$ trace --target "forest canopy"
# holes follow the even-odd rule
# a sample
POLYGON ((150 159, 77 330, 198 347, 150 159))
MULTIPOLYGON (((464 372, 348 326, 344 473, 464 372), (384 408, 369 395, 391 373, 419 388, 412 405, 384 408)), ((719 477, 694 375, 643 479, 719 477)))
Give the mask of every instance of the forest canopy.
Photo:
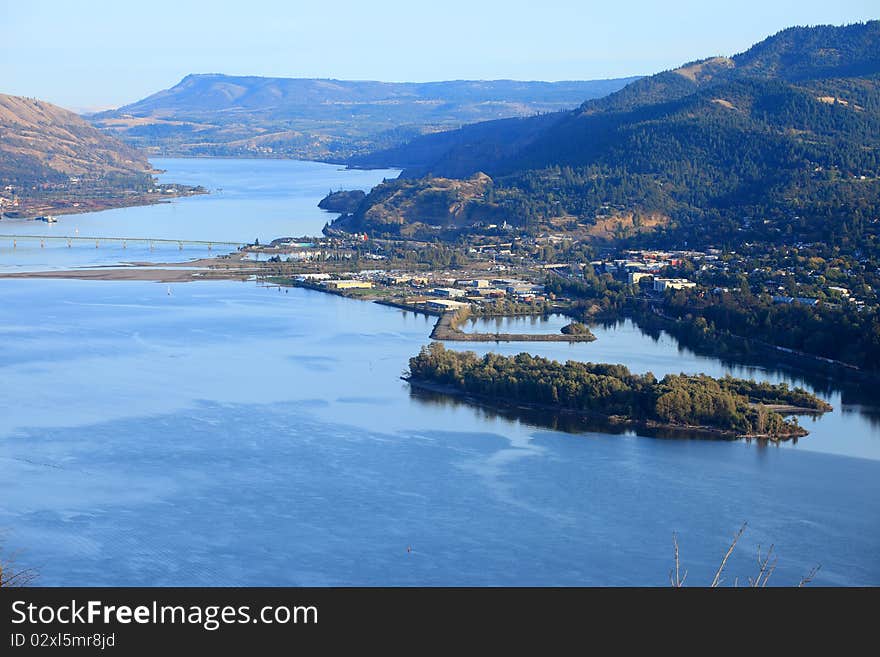
POLYGON ((826 402, 802 389, 780 384, 758 383, 728 376, 718 379, 703 375, 668 375, 659 380, 651 373, 635 374, 623 365, 568 361, 564 364, 525 353, 510 357, 490 353, 480 358, 475 353, 448 350, 439 342, 433 342, 409 361, 410 382, 426 382, 495 402, 506 403, 524 403, 606 417, 617 416, 636 423, 708 429, 730 435, 780 438, 807 435, 797 423, 772 410, 773 405, 795 406, 817 412, 831 410, 826 402))

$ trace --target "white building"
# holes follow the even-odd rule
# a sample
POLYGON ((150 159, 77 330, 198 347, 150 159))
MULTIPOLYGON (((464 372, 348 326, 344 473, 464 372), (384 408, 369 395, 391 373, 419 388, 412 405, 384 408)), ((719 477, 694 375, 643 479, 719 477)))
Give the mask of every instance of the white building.
POLYGON ((458 310, 469 306, 471 304, 468 303, 445 299, 431 299, 426 302, 426 307, 431 310, 443 312, 458 310))
POLYGON ((653 274, 649 272, 639 271, 635 271, 628 274, 628 284, 633 285, 638 284, 639 281, 644 278, 649 278, 653 276, 653 274))
POLYGON ((681 289, 692 288, 697 284, 686 279, 673 279, 655 278, 653 286, 654 291, 663 292, 669 289, 673 289, 677 290, 681 289))
POLYGON ((446 298, 459 298, 464 296, 465 292, 462 290, 454 288, 435 288, 430 292, 435 296, 446 298))

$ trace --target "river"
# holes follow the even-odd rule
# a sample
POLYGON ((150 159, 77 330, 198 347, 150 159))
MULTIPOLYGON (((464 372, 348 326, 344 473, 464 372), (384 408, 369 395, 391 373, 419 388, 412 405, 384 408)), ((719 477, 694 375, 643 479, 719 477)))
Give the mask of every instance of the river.
MULTIPOLYGON (((0 528, 4 552, 16 552, 18 565, 35 568, 43 585, 665 585, 672 562, 672 531, 677 532, 689 584, 708 584, 734 533, 745 520, 750 524, 729 563, 727 584, 755 574, 756 549, 774 544, 779 562, 770 584, 793 585, 818 564, 817 585, 880 585, 880 428, 875 407, 843 404, 839 392, 821 392, 836 411, 806 424, 812 434, 793 444, 650 438, 636 435, 553 429, 553 423, 526 415, 505 417, 446 398, 413 393, 399 377, 409 357, 427 342, 434 318, 316 292, 229 281, 176 284, 58 280, 1 280, 0 285, 0 395, 4 408, 0 420, 0 528)), ((223 193, 161 205, 76 216, 79 225, 102 231, 150 230, 182 239, 207 210, 220 220, 216 234, 270 238, 311 232, 329 216, 306 208, 331 189, 374 184, 383 172, 345 172, 319 164, 245 160, 165 160, 166 180, 223 189, 223 193), (256 188, 252 202, 267 212, 241 212, 263 167, 275 170, 278 196, 302 200, 302 211, 287 215, 272 189, 256 188), (301 230, 282 230, 282 216, 308 217, 301 230), (182 217, 180 225, 163 223, 170 211, 182 217)), ((459 348, 624 363, 635 371, 725 373, 802 383, 796 376, 772 369, 737 367, 681 349, 672 337, 651 338, 627 321, 593 328, 599 340, 591 343, 467 344, 459 348)), ((542 330, 530 320, 514 319, 499 328, 513 332, 542 330)), ((545 330, 556 330, 561 318, 548 318, 545 330)))
POLYGON ((66 240, 12 239, 13 234, 52 237, 108 237, 115 238, 250 242, 258 240, 264 243, 285 236, 319 235, 325 223, 338 216, 318 209, 316 200, 339 188, 368 190, 386 177, 395 178, 399 170, 345 170, 337 165, 277 159, 158 159, 150 160, 154 167, 167 172, 159 176, 160 182, 202 185, 210 194, 175 199, 152 205, 108 210, 94 213, 61 215, 55 224, 26 220, 0 220, 0 271, 35 271, 109 265, 131 262, 174 262, 209 256, 222 250, 219 246, 210 251, 206 245, 153 244, 131 241, 123 248, 119 242, 109 242, 75 241, 68 248, 66 240))

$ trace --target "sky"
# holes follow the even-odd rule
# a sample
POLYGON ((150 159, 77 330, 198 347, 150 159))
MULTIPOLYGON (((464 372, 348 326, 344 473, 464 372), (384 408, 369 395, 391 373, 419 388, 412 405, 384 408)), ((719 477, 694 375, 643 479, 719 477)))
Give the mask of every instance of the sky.
POLYGON ((119 106, 172 86, 189 73, 203 73, 396 81, 427 81, 457 79, 582 80, 655 73, 698 58, 739 53, 766 36, 793 25, 843 24, 880 17, 878 0, 740 0, 722 3, 711 0, 610 0, 602 3, 589 0, 457 0, 407 1, 273 0, 221 1, 164 0, 136 3, 123 0, 0 0, 0 92, 40 98, 80 112, 119 106))

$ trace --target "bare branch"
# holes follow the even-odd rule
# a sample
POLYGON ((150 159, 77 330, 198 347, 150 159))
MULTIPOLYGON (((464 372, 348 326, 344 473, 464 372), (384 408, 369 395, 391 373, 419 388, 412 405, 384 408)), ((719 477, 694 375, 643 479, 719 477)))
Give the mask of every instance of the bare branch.
POLYGON ((775 557, 770 568, 765 576, 764 581, 761 587, 766 587, 767 582, 775 570, 777 566, 778 561, 778 557, 775 557))
POLYGON ((729 558, 733 552, 738 541, 744 532, 747 526, 747 522, 744 522, 740 529, 734 537, 732 542, 721 562, 710 587, 714 588, 719 586, 721 580, 721 576, 729 558))
POLYGON ((680 575, 680 568, 679 549, 677 539, 677 535, 673 532, 673 536, 675 559, 675 587, 683 587, 688 576, 688 572, 685 568, 684 574, 680 575))
POLYGON ((749 579, 750 583, 753 587, 765 587, 768 579, 776 567, 777 559, 770 561, 774 550, 774 546, 772 543, 764 558, 761 557, 761 548, 759 544, 758 548, 757 555, 757 560, 759 567, 759 571, 755 580, 749 579))
POLYGON ((682 587, 687 575, 686 571, 684 578, 681 577, 680 572, 680 562, 679 549, 676 532, 673 532, 674 558, 675 565, 674 570, 674 576, 672 570, 670 573, 670 581, 672 586, 677 588, 682 587))
POLYGON ((0 563, 0 587, 19 587, 26 586, 37 579, 37 572, 31 569, 13 570, 11 566, 13 560, 8 560, 4 563, 0 563))
MULTIPOLYGON (((754 588, 765 588, 778 567, 778 556, 775 552, 775 544, 771 544, 766 553, 762 553, 762 546, 758 544, 756 560, 758 571, 755 577, 746 577, 747 585, 754 588)), ((744 521, 741 527, 734 536, 716 572, 710 587, 715 588, 721 585, 723 581, 722 576, 725 570, 727 563, 740 539, 746 530, 748 523, 744 521)), ((673 532, 673 542, 675 566, 669 572, 669 582, 674 587, 683 587, 687 576, 687 570, 682 573, 677 532, 673 532)), ((817 564, 800 582, 797 587, 802 587, 811 582, 822 566, 817 564)), ((739 577, 734 577, 733 587, 739 587, 739 577)))
POLYGON ((811 582, 814 578, 817 573, 821 568, 821 563, 812 568, 810 572, 799 581, 798 588, 803 587, 811 582))
POLYGON ((12 554, 0 562, 0 587, 17 587, 26 586, 37 579, 38 575, 36 571, 32 569, 16 569, 15 564, 16 554, 12 554))

